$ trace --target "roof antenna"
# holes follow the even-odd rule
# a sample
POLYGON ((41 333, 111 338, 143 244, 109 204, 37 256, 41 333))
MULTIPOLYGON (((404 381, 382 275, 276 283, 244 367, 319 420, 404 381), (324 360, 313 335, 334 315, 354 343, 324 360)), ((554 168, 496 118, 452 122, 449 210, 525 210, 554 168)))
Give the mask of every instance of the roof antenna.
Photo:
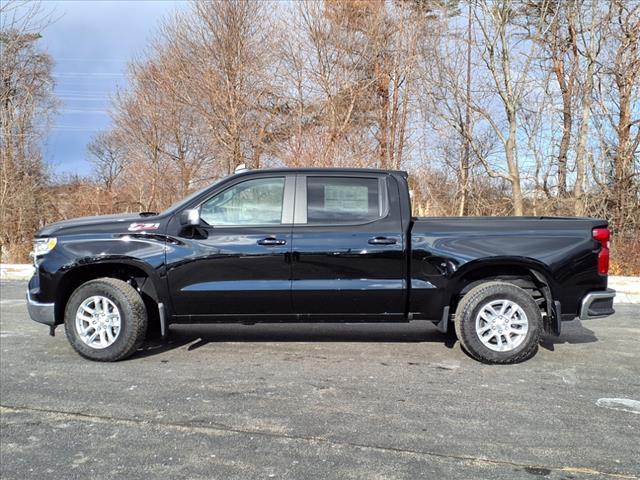
POLYGON ((234 172, 235 174, 243 172, 250 170, 247 168, 245 163, 241 163, 235 168, 234 172))

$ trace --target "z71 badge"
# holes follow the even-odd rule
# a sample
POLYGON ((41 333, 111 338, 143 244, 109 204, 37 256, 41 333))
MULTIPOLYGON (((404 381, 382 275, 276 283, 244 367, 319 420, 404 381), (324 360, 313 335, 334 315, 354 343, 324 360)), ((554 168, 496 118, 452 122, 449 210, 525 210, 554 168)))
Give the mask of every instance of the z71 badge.
POLYGON ((133 223, 129 225, 128 231, 136 231, 157 230, 161 224, 157 223, 133 223))

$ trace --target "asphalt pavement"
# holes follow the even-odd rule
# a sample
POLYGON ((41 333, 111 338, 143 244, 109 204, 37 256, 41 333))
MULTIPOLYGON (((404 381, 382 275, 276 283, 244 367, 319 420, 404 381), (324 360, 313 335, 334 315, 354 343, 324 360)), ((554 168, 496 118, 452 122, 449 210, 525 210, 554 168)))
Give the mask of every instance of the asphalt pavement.
POLYGON ((562 336, 545 338, 535 358, 514 366, 487 366, 470 359, 455 340, 438 333, 427 321, 404 324, 217 325, 173 328, 170 343, 151 342, 127 361, 108 364, 84 360, 69 347, 61 327, 53 338, 47 335, 47 327, 29 321, 24 300, 25 282, 1 282, 0 287, 0 479, 212 478, 355 479, 515 479, 640 478, 640 305, 618 305, 616 315, 607 319, 564 323, 562 336))

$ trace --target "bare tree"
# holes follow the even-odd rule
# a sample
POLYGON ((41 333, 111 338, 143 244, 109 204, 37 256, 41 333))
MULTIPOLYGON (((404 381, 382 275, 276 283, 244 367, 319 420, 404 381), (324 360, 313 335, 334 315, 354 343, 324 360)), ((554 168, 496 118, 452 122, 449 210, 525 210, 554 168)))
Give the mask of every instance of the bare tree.
POLYGON ((573 191, 575 210, 575 214, 581 216, 585 214, 585 202, 583 197, 587 180, 587 145, 593 97, 594 79, 598 65, 598 57, 600 53, 603 40, 609 30, 610 16, 610 11, 603 14, 598 0, 590 0, 589 9, 583 9, 580 16, 580 41, 579 50, 583 65, 581 78, 583 78, 580 97, 581 112, 575 157, 576 178, 573 191))
POLYGON ((252 168, 274 165, 404 168, 411 171, 415 211, 419 214, 584 214, 611 218, 615 229, 637 236, 640 214, 639 156, 640 0, 302 0, 295 2, 240 0, 197 1, 164 21, 145 54, 129 64, 129 86, 114 96, 111 109, 112 129, 95 137, 87 149, 95 168, 93 179, 72 177, 50 184, 37 146, 54 106, 51 94, 51 59, 37 51, 38 28, 33 28, 33 3, 20 3, 24 17, 10 16, 4 2, 2 31, 0 193, 3 249, 18 252, 41 220, 117 210, 158 210, 204 184, 229 174, 241 162, 252 168), (49 199, 49 205, 42 214, 37 209, 49 199))
POLYGON ((167 42, 173 44, 171 50, 179 69, 175 70, 172 82, 175 96, 184 104, 192 108, 204 119, 221 155, 221 174, 229 174, 240 162, 252 167, 259 167, 264 153, 264 143, 273 119, 272 114, 278 107, 278 96, 273 93, 272 81, 273 53, 269 3, 246 0, 217 0, 210 2, 192 2, 190 12, 185 15, 177 15, 174 21, 164 26, 163 35, 167 42))
MULTIPOLYGON (((614 149, 611 181, 612 197, 616 222, 620 227, 631 220, 631 212, 638 213, 637 168, 638 148, 640 144, 640 112, 637 107, 640 102, 640 2, 633 2, 622 0, 614 0, 613 5, 613 33, 614 48, 612 61, 609 65, 608 72, 612 77, 615 89, 616 99, 614 103, 615 115, 610 118, 617 137, 614 149)), ((634 214, 636 226, 640 223, 634 214)))
POLYGON ((183 104, 175 97, 173 87, 167 84, 176 68, 171 57, 161 57, 142 62, 133 62, 130 67, 131 92, 121 93, 116 97, 113 112, 115 130, 108 135, 112 147, 118 147, 119 165, 123 170, 121 187, 128 192, 130 202, 138 205, 146 210, 158 210, 193 190, 202 179, 211 179, 210 162, 212 157, 203 125, 193 110, 183 104))
POLYGON ((578 20, 581 12, 582 0, 557 1, 540 0, 525 4, 524 11, 532 25, 533 34, 543 26, 544 30, 537 36, 543 47, 545 59, 550 62, 550 69, 557 83, 559 89, 561 102, 562 132, 558 147, 557 160, 557 193, 559 197, 565 197, 568 191, 567 186, 568 158, 573 134, 574 116, 573 110, 574 106, 579 69, 578 34, 578 20))
MULTIPOLYGON (((479 7, 475 12, 477 24, 482 35, 481 58, 488 72, 490 80, 488 86, 495 92, 504 114, 504 127, 487 104, 481 105, 474 103, 473 109, 490 125, 502 144, 506 163, 506 172, 496 169, 486 157, 478 156, 490 176, 502 178, 510 183, 512 191, 514 215, 524 215, 524 199, 521 182, 521 171, 518 158, 517 143, 519 125, 518 114, 528 91, 529 72, 533 62, 537 55, 538 40, 545 32, 546 25, 542 22, 538 23, 531 34, 525 36, 522 26, 518 24, 520 14, 517 10, 517 5, 511 0, 499 0, 493 1, 485 0, 478 3, 479 7)), ((545 12, 549 5, 545 2, 540 8, 545 12)))
POLYGON ((121 139, 113 132, 105 133, 103 132, 96 135, 92 141, 87 147, 88 151, 93 157, 92 162, 94 166, 94 171, 97 178, 104 186, 107 192, 111 192, 114 184, 124 169, 126 160, 126 149, 121 139))
POLYGON ((373 153, 372 141, 366 134, 373 122, 369 95, 374 83, 366 74, 366 55, 363 50, 368 51, 371 46, 363 44, 361 32, 348 27, 348 18, 336 14, 335 8, 344 7, 343 3, 327 5, 319 2, 307 1, 295 5, 286 21, 292 32, 281 44, 281 55, 284 61, 282 70, 283 114, 275 138, 284 144, 294 141, 296 146, 296 156, 292 157, 287 151, 280 153, 287 164, 301 165, 313 163, 320 165, 362 165, 373 153))
MULTIPOLYGON (((424 15, 415 2, 400 2, 392 3, 381 0, 354 2, 346 0, 325 1, 324 14, 331 23, 334 41, 338 50, 344 50, 358 67, 356 81, 363 94, 360 105, 361 116, 368 119, 372 128, 377 148, 378 165, 383 168, 400 168, 406 143, 407 125, 410 97, 413 89, 416 57, 416 46, 420 33, 420 21, 424 15)), ((422 10, 428 10, 425 1, 422 10)))
POLYGON ((48 24, 49 18, 38 3, 4 2, 0 6, 0 197, 0 251, 2 259, 15 259, 24 257, 30 246, 29 241, 44 215, 46 207, 43 189, 46 179, 46 170, 42 160, 39 143, 56 108, 56 100, 53 94, 53 82, 51 73, 53 62, 50 56, 40 51, 37 46, 41 30, 48 24))
POLYGON ((472 188, 475 158, 471 147, 476 137, 476 147, 481 151, 487 150, 479 145, 484 141, 473 133, 477 115, 472 111, 472 96, 477 95, 472 72, 475 37, 473 10, 473 3, 469 1, 466 11, 465 29, 461 29, 459 21, 450 21, 448 17, 457 12, 445 7, 445 15, 428 17, 428 25, 420 38, 418 88, 416 93, 417 101, 421 108, 422 119, 434 131, 428 140, 429 145, 436 146, 440 154, 440 162, 456 172, 456 193, 453 201, 457 204, 457 215, 467 215, 471 209, 470 195, 472 188))
POLYGON ((461 191, 459 204, 458 215, 463 216, 467 214, 468 210, 469 176, 471 165, 471 141, 472 135, 471 100, 471 91, 472 81, 471 76, 472 58, 473 26, 472 5, 469 0, 467 18, 466 47, 465 104, 464 131, 463 135, 464 149, 460 164, 460 189, 461 191))

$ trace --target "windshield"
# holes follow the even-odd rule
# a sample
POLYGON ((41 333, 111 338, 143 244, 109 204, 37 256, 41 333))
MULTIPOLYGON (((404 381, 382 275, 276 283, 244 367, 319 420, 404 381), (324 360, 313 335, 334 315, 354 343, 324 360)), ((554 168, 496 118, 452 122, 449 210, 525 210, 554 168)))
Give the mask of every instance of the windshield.
POLYGON ((172 212, 180 207, 189 203, 194 199, 207 190, 211 188, 219 182, 215 182, 204 187, 192 193, 186 197, 179 200, 163 211, 160 215, 172 212))

